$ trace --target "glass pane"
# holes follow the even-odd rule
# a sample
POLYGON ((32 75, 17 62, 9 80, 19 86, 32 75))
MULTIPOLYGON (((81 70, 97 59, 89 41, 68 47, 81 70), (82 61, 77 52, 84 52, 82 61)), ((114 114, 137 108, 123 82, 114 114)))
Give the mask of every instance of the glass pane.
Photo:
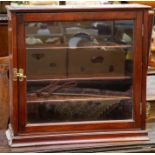
POLYGON ((132 101, 133 103, 132 90, 133 58, 133 32, 134 22, 131 20, 123 20, 119 21, 86 21, 72 22, 34 23, 29 23, 25 24, 26 59, 27 89, 27 120, 29 123, 58 122, 93 121, 122 120, 128 119, 132 119, 133 114, 132 101))
POLYGON ((127 80, 111 80, 110 82, 105 80, 69 80, 65 81, 61 81, 31 82, 28 83, 28 102, 27 106, 28 110, 28 118, 29 122, 40 122, 49 121, 53 122, 66 121, 78 121, 99 120, 106 120, 115 119, 113 120, 122 119, 130 119, 132 114, 132 105, 130 96, 132 92, 131 89, 131 81, 127 80))
POLYGON ((30 123, 55 122, 65 122, 86 121, 107 120, 119 120, 130 119, 132 111, 131 100, 114 100, 91 99, 87 100, 79 100, 75 101, 69 100, 47 101, 43 102, 27 103, 29 104, 28 109, 28 122, 30 123))

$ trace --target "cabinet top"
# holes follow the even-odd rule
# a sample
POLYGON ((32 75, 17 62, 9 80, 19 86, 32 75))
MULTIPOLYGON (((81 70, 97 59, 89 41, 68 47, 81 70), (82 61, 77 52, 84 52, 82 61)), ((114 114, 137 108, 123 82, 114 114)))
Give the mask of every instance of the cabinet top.
POLYGON ((11 6, 10 5, 6 6, 7 10, 13 12, 55 12, 64 11, 62 12, 69 11, 96 11, 113 10, 129 10, 146 9, 150 9, 151 7, 151 6, 139 4, 103 4, 105 5, 94 6, 88 5, 90 6, 81 6, 77 5, 76 7, 76 5, 72 6, 60 6, 54 5, 48 6, 50 5, 46 6, 42 5, 42 6, 11 6))

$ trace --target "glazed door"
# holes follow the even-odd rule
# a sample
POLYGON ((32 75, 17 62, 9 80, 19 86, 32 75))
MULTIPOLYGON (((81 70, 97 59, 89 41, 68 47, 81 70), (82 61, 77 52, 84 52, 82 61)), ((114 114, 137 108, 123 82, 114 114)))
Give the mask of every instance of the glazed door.
POLYGON ((141 34, 141 20, 137 21, 137 13, 129 13, 128 19, 124 18, 120 12, 120 17, 115 19, 115 14, 111 18, 109 13, 104 14, 103 13, 89 13, 90 16, 84 13, 80 17, 80 13, 74 13, 58 14, 56 18, 52 18, 53 14, 48 15, 48 18, 42 21, 41 14, 35 14, 28 17, 28 14, 23 15, 19 15, 20 19, 19 32, 22 39, 18 41, 19 45, 18 57, 19 61, 19 68, 22 68, 26 77, 19 81, 19 108, 21 111, 19 119, 19 130, 29 132, 37 131, 39 132, 43 130, 51 132, 62 131, 70 131, 99 130, 132 128, 136 126, 140 127, 141 80, 142 72, 140 65, 142 60, 141 53, 141 42, 139 34, 141 34), (73 16, 75 20, 73 21, 73 16))

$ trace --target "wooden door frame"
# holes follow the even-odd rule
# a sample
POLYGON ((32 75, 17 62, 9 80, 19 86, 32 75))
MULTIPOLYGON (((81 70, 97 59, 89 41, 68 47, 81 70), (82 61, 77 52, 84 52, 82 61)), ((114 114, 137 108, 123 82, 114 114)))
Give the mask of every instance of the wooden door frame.
MULTIPOLYGON (((15 57, 14 62, 18 60, 18 68, 22 68, 26 69, 26 55, 25 46, 24 23, 27 22, 34 22, 38 21, 42 22, 63 21, 76 21, 83 20, 81 21, 92 20, 106 20, 135 20, 134 33, 134 62, 134 74, 133 80, 134 103, 134 118, 135 119, 131 120, 112 121, 94 122, 70 123, 70 125, 63 123, 56 123, 50 124, 52 123, 40 124, 26 124, 26 79, 22 82, 18 82, 17 94, 12 97, 15 98, 12 105, 16 105, 15 112, 18 120, 15 126, 19 133, 25 133, 42 132, 40 131, 49 132, 58 132, 73 131, 71 132, 78 131, 99 130, 103 129, 106 131, 114 129, 118 129, 122 130, 128 129, 141 128, 142 122, 141 120, 140 107, 142 103, 141 99, 142 91, 141 93, 142 86, 141 88, 142 76, 142 52, 141 54, 142 48, 142 39, 141 41, 142 35, 143 13, 142 11, 135 11, 115 11, 93 12, 89 12, 90 17, 87 12, 85 13, 76 12, 72 13, 68 12, 62 13, 22 13, 18 13, 17 16, 17 46, 15 52, 18 51, 18 54, 13 56, 15 57)), ((16 115, 11 116, 14 118, 16 115)), ((16 88, 13 88, 13 92, 16 88)), ((12 82, 15 83, 17 82, 12 82)))

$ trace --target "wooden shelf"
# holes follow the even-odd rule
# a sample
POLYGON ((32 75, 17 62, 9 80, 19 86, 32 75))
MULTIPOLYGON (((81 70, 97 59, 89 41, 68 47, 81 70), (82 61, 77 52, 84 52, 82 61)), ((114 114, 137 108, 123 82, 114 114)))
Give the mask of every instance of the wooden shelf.
POLYGON ((101 46, 103 45, 99 46, 87 46, 79 47, 75 47, 61 46, 62 45, 55 47, 57 46, 52 46, 49 44, 45 44, 47 45, 37 45, 29 46, 25 49, 28 50, 40 50, 38 49, 43 50, 41 49, 47 50, 62 49, 104 49, 102 50, 107 49, 111 49, 126 48, 130 48, 133 46, 131 45, 112 45, 114 46, 109 45, 101 46))
POLYGON ((27 82, 32 82, 47 81, 62 81, 77 80, 130 80, 133 78, 130 76, 121 76, 115 77, 117 76, 113 77, 86 77, 72 78, 44 78, 43 76, 43 78, 39 76, 40 77, 35 77, 27 78, 27 82))
POLYGON ((98 95, 86 96, 88 95, 70 96, 60 96, 52 95, 54 96, 46 97, 35 97, 35 100, 34 97, 28 97, 28 98, 27 102, 30 103, 36 103, 45 102, 43 103, 49 102, 47 103, 55 101, 59 102, 74 101, 96 101, 98 100, 103 101, 104 99, 104 101, 108 100, 106 101, 111 100, 127 100, 131 99, 131 97, 125 96, 110 96, 98 95))
MULTIPOLYGON (((61 37, 65 34, 59 33, 55 33, 49 34, 51 33, 47 34, 42 34, 44 35, 40 34, 30 33, 32 34, 26 34, 26 37, 61 37)), ((38 30, 39 30, 39 29, 38 28, 38 30)))

